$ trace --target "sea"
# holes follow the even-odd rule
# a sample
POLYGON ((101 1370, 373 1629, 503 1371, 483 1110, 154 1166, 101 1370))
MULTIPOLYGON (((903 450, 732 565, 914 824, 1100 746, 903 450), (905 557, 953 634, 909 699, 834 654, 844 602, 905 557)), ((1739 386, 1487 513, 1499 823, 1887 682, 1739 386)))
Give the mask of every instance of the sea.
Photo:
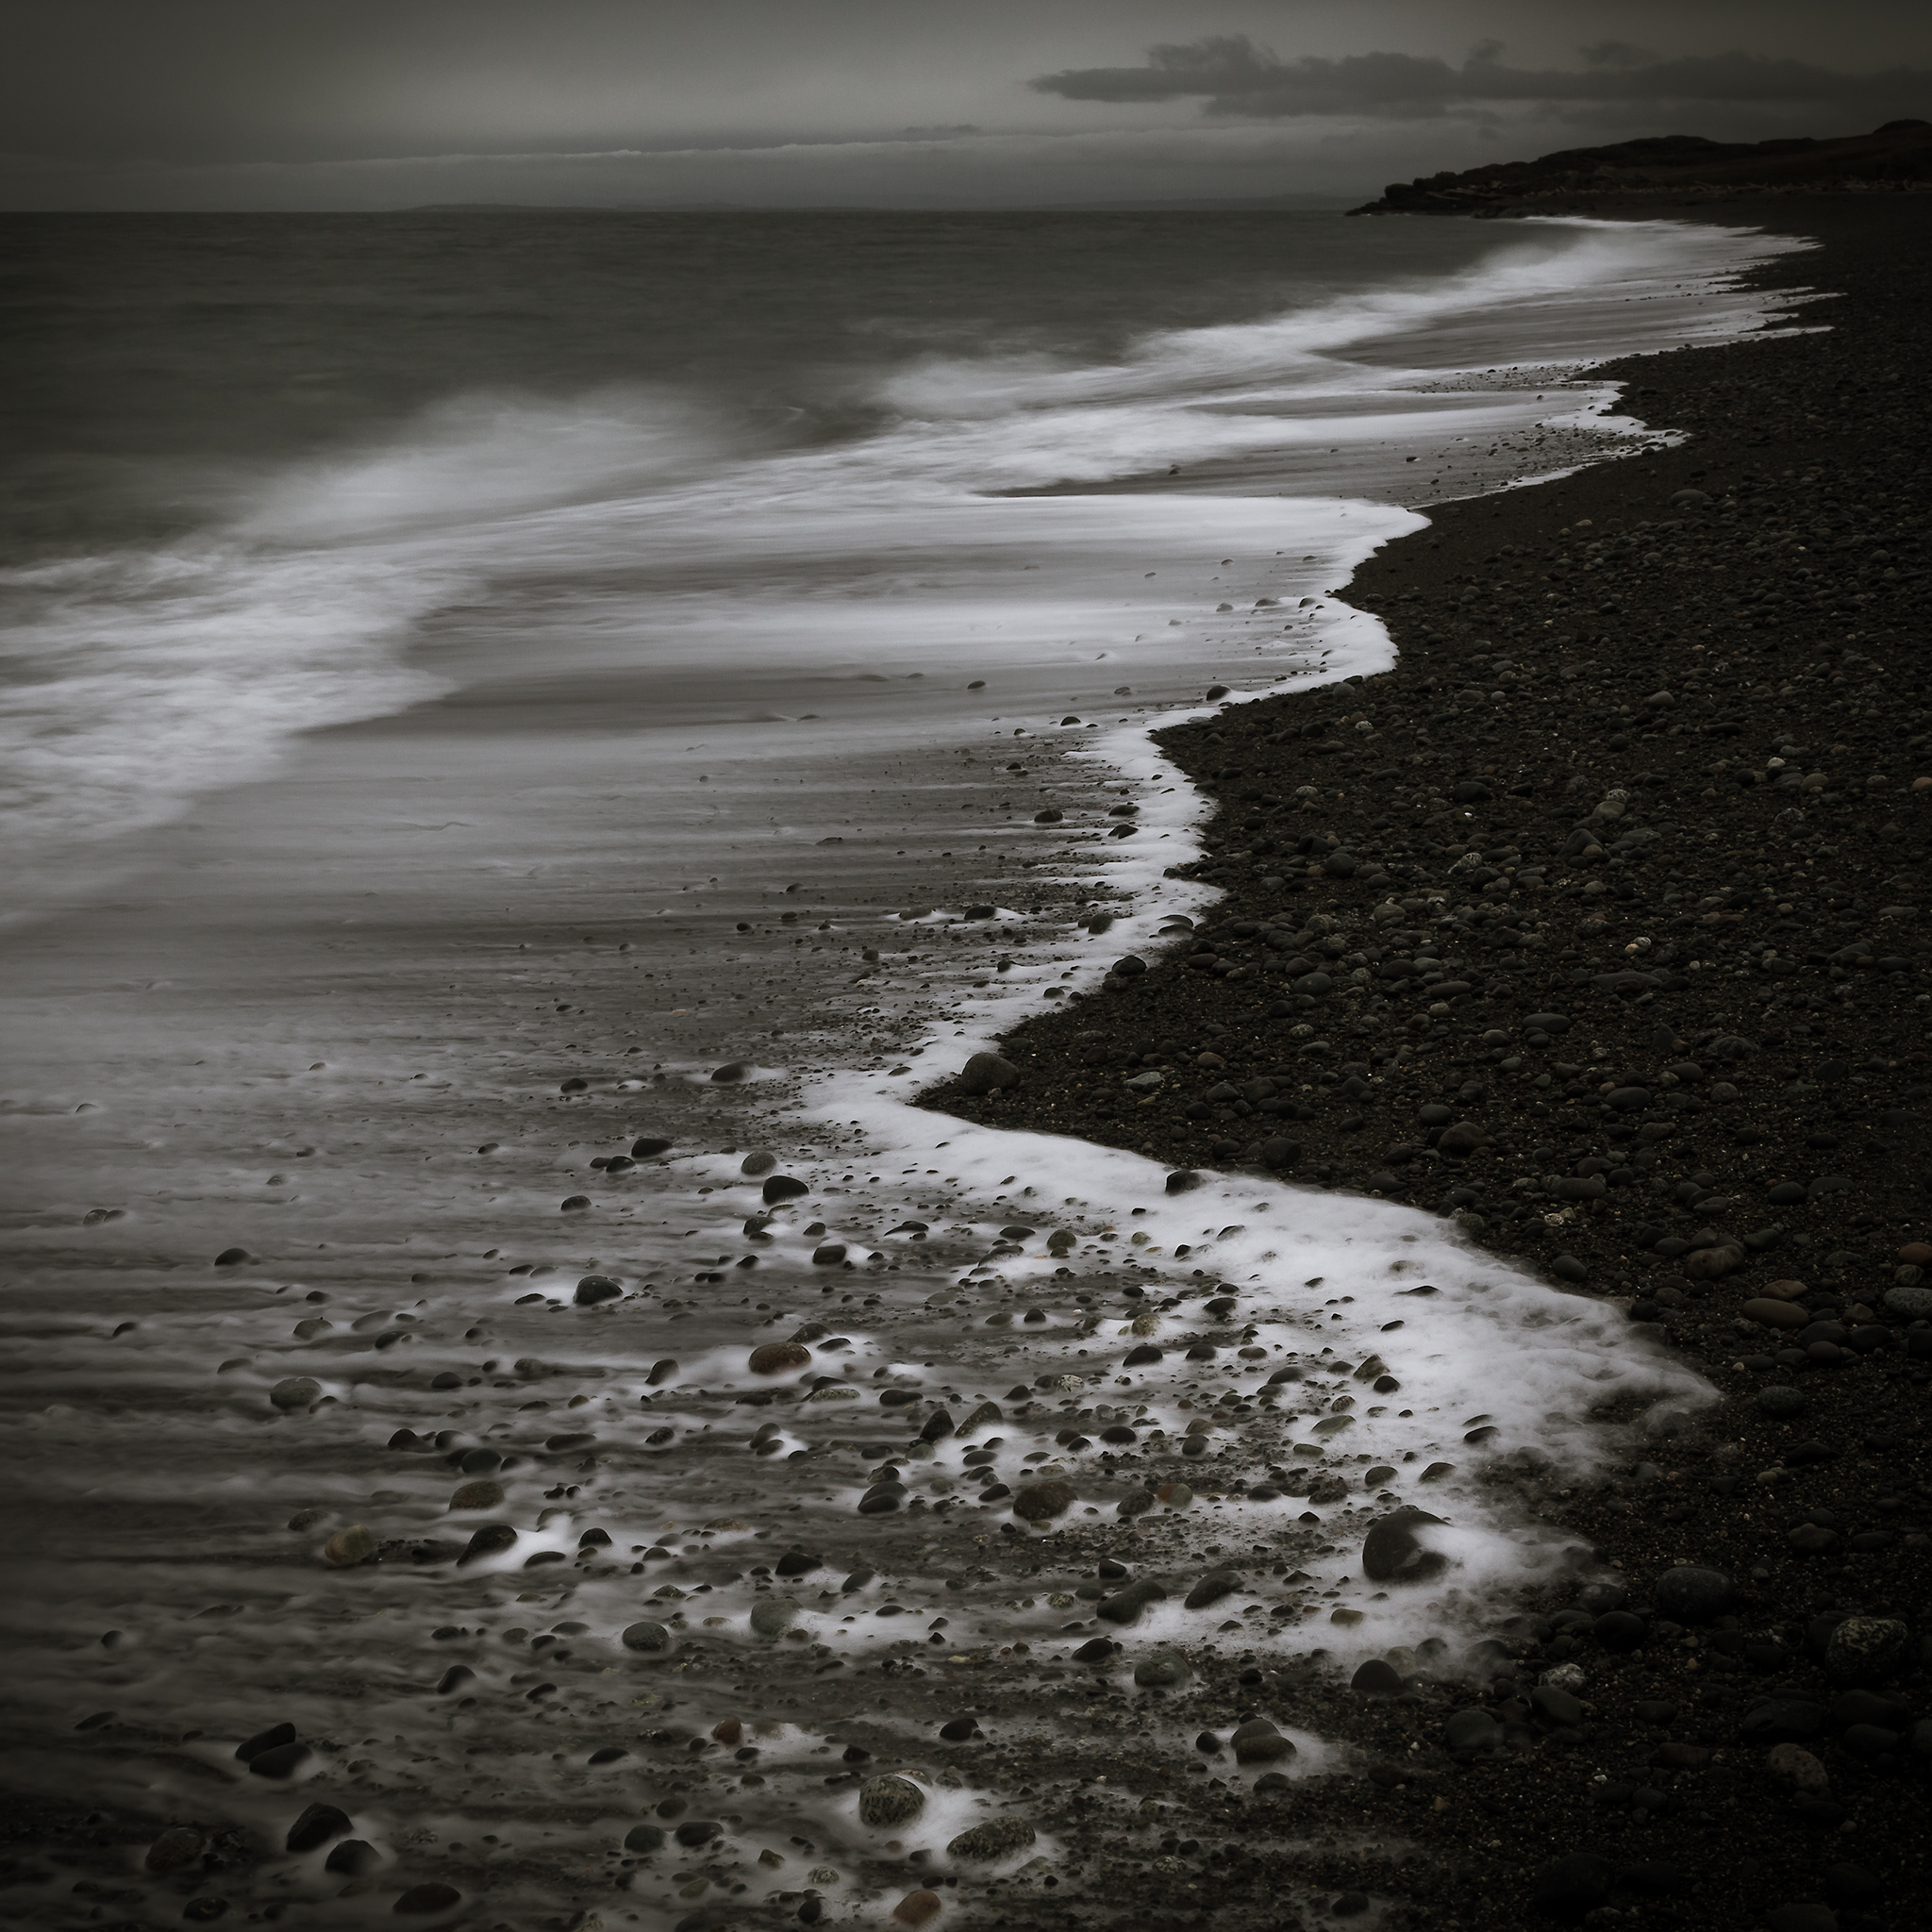
MULTIPOLYGON (((141 1914, 360 1925, 393 1903, 477 1925, 725 1925, 743 1913, 879 1925, 916 1889, 971 1924, 1017 1925, 1082 1881, 1042 1787, 1096 1777, 1095 1699, 1132 1713, 1139 1745, 1191 1762, 1208 1663, 1236 1661, 1293 1752, 1213 1773, 1248 1799, 1259 1778, 1346 1774, 1349 1756, 1268 1690, 1288 1663, 1472 1673, 1513 1591, 1591 1561, 1481 1478, 1495 1459, 1578 1477, 1631 1455, 1600 1408, 1694 1409, 1709 1393, 1603 1304, 1530 1279, 1419 1211, 1180 1158, 974 1124, 910 1103, 1029 1014, 1080 1002, 1106 1046, 1108 968, 1177 943, 1217 894, 1192 878, 1203 804, 1149 733, 1214 708, 1388 668, 1388 634, 1345 599, 1352 570, 1444 503, 1617 459, 1658 439, 1592 364, 1753 334, 1781 312, 1748 272, 1798 243, 1700 222, 1350 220, 1330 212, 653 213, 455 210, 368 216, 9 216, 0 292, 10 379, 0 393, 0 1083, 6 1724, 0 1784, 54 1821, 84 1814, 141 1914), (1116 1617, 1124 1580, 1166 1590, 1116 1617), (1404 1568, 1363 1561, 1378 1524, 1404 1568)), ((5 1881, 13 1924, 82 1924, 69 1878, 28 1861, 5 1881)))

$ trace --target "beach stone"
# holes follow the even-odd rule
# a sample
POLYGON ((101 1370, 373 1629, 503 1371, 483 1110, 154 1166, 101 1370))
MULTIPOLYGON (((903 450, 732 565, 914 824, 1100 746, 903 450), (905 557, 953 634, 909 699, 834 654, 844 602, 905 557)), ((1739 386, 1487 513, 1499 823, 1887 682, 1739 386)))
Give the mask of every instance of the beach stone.
POLYGON ((1377 1521, 1369 1531, 1363 1546, 1362 1569, 1365 1579, 1380 1583, 1419 1583, 1437 1576, 1447 1567, 1447 1558, 1424 1547, 1413 1532, 1422 1526, 1440 1524, 1443 1520, 1412 1506, 1400 1508, 1377 1521))
POLYGON ((486 1510, 498 1507, 505 1499, 505 1491, 499 1482, 488 1478, 465 1483, 455 1490, 448 1506, 450 1511, 486 1510))
POLYGON ((777 1164, 776 1157, 769 1152, 758 1151, 745 1156, 741 1164, 740 1173, 745 1176, 755 1178, 772 1173, 777 1164))
POLYGON ((320 1399, 323 1392, 321 1385, 313 1377, 287 1377, 275 1383, 269 1391, 269 1399, 273 1407, 285 1412, 309 1408, 320 1399))
POLYGON ((1151 1578, 1140 1578, 1096 1604, 1094 1615, 1103 1620, 1123 1626, 1134 1624, 1148 1604, 1165 1599, 1169 1593, 1158 1582, 1151 1578))
POLYGON ((1439 1153, 1450 1158, 1465 1158, 1490 1143, 1491 1137, 1488 1130, 1475 1122, 1466 1120, 1444 1127, 1437 1145, 1439 1153))
POLYGON ((355 1525, 338 1532, 325 1542, 323 1549, 324 1559, 332 1567, 344 1568, 358 1565, 374 1555, 376 1548, 376 1541, 372 1532, 364 1525, 355 1525))
POLYGON ((1932 1319, 1932 1287, 1914 1284, 1902 1284, 1888 1289, 1884 1296, 1884 1305, 1891 1312, 1907 1320, 1932 1319))
POLYGON ((1236 1572, 1229 1570, 1214 1570, 1204 1574, 1189 1592, 1184 1601, 1184 1608, 1194 1609, 1208 1607, 1241 1587, 1241 1578, 1236 1572))
POLYGON ((458 1567, 501 1554, 513 1546, 518 1540, 518 1532, 508 1524, 484 1524, 475 1531, 461 1555, 457 1559, 458 1567))
POLYGON ((953 1858, 990 1862, 1010 1856, 1030 1846, 1037 1840, 1035 1827, 1026 1821, 1011 1817, 991 1820, 972 1827, 954 1838, 945 1848, 953 1858))
POLYGON ((1135 1667, 1132 1680, 1139 1688, 1170 1688, 1187 1680, 1191 1674, 1191 1668, 1185 1657, 1171 1649, 1158 1650, 1135 1667))
POLYGON ((904 1485, 894 1480, 885 1480, 872 1486, 862 1494, 858 1507, 858 1513, 868 1515, 891 1513, 901 1507, 908 1493, 904 1485))
POLYGON ((958 1075, 957 1084, 961 1091, 973 1095, 980 1095, 1016 1086, 1021 1079, 1020 1070, 996 1054, 981 1051, 970 1057, 958 1075))
POLYGON ((737 1060, 725 1063, 714 1069, 709 1077, 712 1082, 718 1084, 737 1084, 750 1076, 756 1070, 753 1061, 737 1060))
POLYGON ((861 1823, 873 1828, 890 1828, 918 1817, 926 1806, 926 1795, 921 1787, 910 1779, 893 1774, 882 1774, 866 1780, 859 1789, 858 1812, 861 1823))
POLYGON ((748 1357, 747 1366, 751 1373, 761 1375, 774 1375, 805 1368, 810 1364, 812 1357, 808 1348, 797 1341, 786 1341, 764 1343, 754 1349, 748 1357))
POLYGON ((621 1298, 624 1292, 621 1284, 612 1277, 599 1274, 588 1274, 577 1282, 573 1300, 576 1306, 592 1306, 621 1298))
POLYGON ((673 1647, 675 1640, 672 1631, 662 1623, 645 1620, 631 1624, 623 1630, 620 1641, 625 1648, 636 1653, 650 1655, 668 1653, 673 1647))
POLYGON ((1794 1330, 1806 1326, 1811 1319, 1807 1310, 1796 1302, 1766 1297, 1759 1297, 1745 1301, 1739 1311, 1741 1316, 1763 1326, 1794 1330))
POLYGON ((1014 1514, 1031 1522, 1045 1521, 1063 1513, 1078 1500, 1077 1492, 1071 1484, 1062 1480, 1049 1480, 1023 1486, 1015 1492, 1011 1506, 1014 1514))
POLYGON ((1239 1725, 1229 1740, 1238 1764, 1278 1763, 1297 1756, 1297 1748, 1292 1740, 1283 1736, 1271 1720, 1257 1717, 1239 1725))
POLYGON ((247 1760, 249 1774, 278 1781, 290 1779, 312 1754, 310 1747, 305 1743, 293 1741, 275 1745, 254 1754, 247 1760))
POLYGON ((318 1802, 309 1806, 300 1814, 290 1829, 285 1841, 285 1851, 293 1854, 306 1853, 346 1834, 353 1828, 350 1819, 337 1807, 318 1802))
POLYGON ((231 1246, 223 1250, 215 1257, 213 1266, 225 1267, 242 1265, 253 1261, 257 1258, 242 1246, 231 1246))
POLYGON ((650 1856, 662 1849, 667 1840, 667 1834, 662 1827, 647 1824, 641 1824, 629 1828, 624 1840, 624 1850, 639 1856, 650 1856))
POLYGON ((144 1858, 145 1869, 153 1873, 163 1874, 181 1870, 200 1860, 207 1842, 200 1830, 188 1826, 175 1826, 161 1832, 149 1847, 144 1858))
POLYGON ((373 1845, 364 1840, 350 1839, 339 1841, 328 1854, 324 1868, 327 1873, 356 1878, 365 1876, 378 1868, 384 1860, 373 1845))
POLYGON ((399 1896, 391 1908, 394 1913, 408 1915, 425 1915, 447 1911, 461 1902, 462 1895, 457 1889, 440 1881, 425 1881, 408 1889, 399 1896))
POLYGON ((1537 1713, 1553 1724, 1567 1726, 1582 1723, 1585 1713, 1582 1705, 1571 1692, 1557 1685, 1545 1683, 1538 1686, 1531 1691, 1530 1702, 1537 1713))
POLYGON ((802 1197, 809 1193, 810 1190, 808 1184, 794 1176, 774 1174, 763 1182, 760 1192, 762 1202, 767 1206, 774 1206, 785 1201, 802 1197))
POLYGON ((1732 1579, 1724 1573, 1714 1569, 1687 1565, 1667 1570, 1660 1574, 1655 1586, 1654 1596, 1659 1615, 1680 1623, 1695 1624, 1706 1624, 1727 1608, 1734 1590, 1732 1579))
POLYGON ((1149 969, 1146 961, 1139 956, 1127 955, 1115 961, 1109 970, 1112 975, 1123 979, 1142 976, 1149 969))
POLYGON ((559 1205, 559 1212, 579 1212, 587 1210, 592 1206, 591 1197, 581 1193, 566 1197, 559 1205))
POLYGON ((1766 1754, 1766 1767, 1774 1775, 1786 1779, 1798 1790, 1822 1796, 1829 1790, 1829 1778, 1824 1766, 1819 1758, 1797 1743, 1787 1741, 1773 1746, 1766 1754))
POLYGON ((640 1137, 633 1141, 630 1150, 631 1157, 635 1159, 650 1158, 668 1151, 675 1144, 672 1139, 658 1137, 640 1137))
POLYGON ((1168 1174, 1165 1184, 1165 1193, 1174 1195, 1192 1191, 1203 1185, 1205 1177, 1196 1170, 1178 1170, 1168 1174))
POLYGON ((1376 1698, 1398 1695, 1404 1687, 1404 1680, 1400 1673, 1385 1659, 1372 1658, 1360 1665, 1350 1679, 1350 1688, 1358 1694, 1376 1698))
POLYGON ((893 1923, 916 1929, 928 1925, 940 1916, 943 1908, 941 1899, 933 1891, 923 1890, 907 1894, 892 1910, 891 1917, 893 1923))
POLYGON ((1824 1647, 1824 1667, 1835 1681, 1851 1685, 1873 1685, 1886 1680, 1906 1665, 1910 1631, 1904 1623, 1890 1619, 1857 1616, 1842 1620, 1830 1633, 1824 1647))
POLYGON ((774 1598, 758 1602, 750 1612, 750 1627, 755 1634, 767 1637, 777 1637, 791 1627, 801 1613, 801 1607, 795 1600, 788 1598, 774 1598))

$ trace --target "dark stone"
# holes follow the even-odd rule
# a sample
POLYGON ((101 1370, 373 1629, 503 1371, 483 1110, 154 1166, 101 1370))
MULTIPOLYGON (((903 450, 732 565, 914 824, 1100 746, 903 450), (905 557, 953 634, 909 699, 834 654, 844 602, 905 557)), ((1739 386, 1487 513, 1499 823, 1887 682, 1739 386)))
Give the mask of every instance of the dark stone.
POLYGON ((518 1532, 508 1524, 493 1524, 480 1526, 474 1532, 461 1555, 457 1559, 458 1567, 501 1554, 513 1546, 518 1541, 518 1532))
POLYGON ((811 1191, 807 1183, 791 1175, 772 1175, 763 1182, 760 1192, 762 1201, 767 1207, 807 1195, 811 1191))
POLYGON ((308 1806, 298 1817, 290 1829, 285 1841, 285 1851, 293 1854, 306 1853, 347 1833, 352 1827, 350 1819, 336 1807, 319 1803, 308 1806))
POLYGON ((1655 1598, 1659 1614, 1674 1621, 1690 1624, 1703 1624, 1721 1614, 1729 1605, 1734 1588, 1731 1578, 1721 1571, 1695 1566, 1683 1566, 1663 1572, 1655 1587, 1655 1598))
POLYGON ((1440 1574, 1447 1566, 1447 1558, 1424 1547, 1413 1533, 1416 1528, 1443 1521, 1413 1506, 1402 1507, 1376 1522, 1369 1531, 1363 1546, 1362 1568, 1365 1578, 1380 1583, 1420 1583, 1440 1574))
POLYGON ((580 1279, 575 1291, 574 1301, 576 1306, 591 1306, 621 1298, 624 1292, 621 1284, 612 1277, 599 1274, 590 1274, 580 1279))

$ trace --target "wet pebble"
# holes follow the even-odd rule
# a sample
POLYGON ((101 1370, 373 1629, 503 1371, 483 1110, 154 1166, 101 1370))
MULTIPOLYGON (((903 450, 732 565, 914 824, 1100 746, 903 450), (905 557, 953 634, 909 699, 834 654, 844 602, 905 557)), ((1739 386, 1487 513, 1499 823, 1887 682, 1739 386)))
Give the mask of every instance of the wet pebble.
POLYGON ((926 1797, 920 1786, 908 1778, 888 1774, 869 1778, 860 1787, 858 1797, 858 1813, 861 1823, 873 1828, 891 1828, 919 1816, 925 1807, 926 1797))
POLYGON ((628 1624, 623 1631, 620 1640, 625 1649, 646 1655, 667 1654, 673 1647, 675 1640, 672 1631, 662 1623, 644 1620, 628 1624))
POLYGON ((1010 1817, 991 1820, 974 1826, 955 1837, 945 1847, 949 1856, 958 1859, 984 1862, 995 1861, 1029 1847, 1037 1840, 1035 1827, 1027 1821, 1010 1817))
POLYGON ((308 1408, 320 1400, 323 1392, 321 1385, 314 1378, 303 1376, 285 1378, 275 1383, 269 1391, 270 1404, 277 1409, 286 1412, 308 1408))

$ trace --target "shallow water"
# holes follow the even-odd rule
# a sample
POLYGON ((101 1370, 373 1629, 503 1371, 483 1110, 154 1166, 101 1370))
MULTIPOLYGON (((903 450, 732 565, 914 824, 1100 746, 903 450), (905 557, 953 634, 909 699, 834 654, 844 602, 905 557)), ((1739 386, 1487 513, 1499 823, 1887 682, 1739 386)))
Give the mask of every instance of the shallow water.
MULTIPOLYGON (((958 234, 785 349, 751 354, 714 258, 709 308, 653 336, 652 391, 537 306, 509 336, 474 328, 436 396, 401 348, 449 313, 446 279, 332 385, 358 400, 308 443, 241 408, 185 459, 166 420, 131 410, 148 450, 38 455, 103 542, 20 560, 13 681, 8 1353, 12 1784, 142 1818, 246 1827, 260 1856, 138 1883, 348 1924, 430 1877, 495 1924, 588 1909, 656 1928, 708 1903, 816 1892, 832 1917, 882 1918, 912 1882, 944 1874, 949 1907, 1012 1924, 1011 1891, 1069 1860, 1038 1793, 1098 1748, 1074 1706, 1150 1698, 1180 1739, 1189 1690, 1136 1693, 1131 1672, 1158 1650, 1455 1665, 1501 1592, 1541 1566, 1574 1562, 1474 1480, 1497 1455, 1580 1469, 1612 1452, 1589 1412, 1608 1396, 1701 1397, 1604 1307, 1517 1277, 1409 1210, 1232 1175, 1169 1196, 1161 1160, 953 1121, 903 1104, 920 1084, 1212 896, 1163 872, 1194 853, 1191 793, 1145 740, 1219 677, 1245 695, 1386 664, 1386 634, 1331 594, 1375 544, 1415 527, 1419 466, 1457 493, 1613 452, 1642 431, 1564 365, 1753 327, 1763 308, 1729 277, 1774 242, 1677 226, 1324 225, 1257 275, 1104 314, 1088 239, 1029 309, 1012 291, 1050 251, 976 233, 983 312, 919 325, 958 234), (1409 1503, 1439 1516, 1428 1581, 1383 1590, 1361 1574, 1368 1524, 1409 1503), (297 1810, 337 1804, 379 1861, 360 1877, 275 1851, 297 1810), (855 1777, 895 1762, 934 1781, 913 1827, 860 1824, 855 1777), (1111 1558, 1173 1592, 1118 1629, 1074 1592, 1111 1558), (310 1749, 287 1781, 249 1774, 234 1749, 281 1721, 310 1749), (1037 1817, 1039 1837, 990 1864, 945 1849, 968 1824, 1037 1817), (717 1841, 626 1855, 629 1827, 680 1802, 717 1841), (1042 1532, 1011 1514, 1012 1491, 1062 1478, 1077 1496, 1042 1532), (1101 1634, 1124 1646, 1094 1677, 1074 1696, 1068 1654, 1101 1634), (324 1542, 360 1524, 383 1560, 332 1569, 324 1542), (552 383, 513 389, 545 334, 571 351, 552 383), (755 1375, 751 1349, 798 1335, 810 1362, 755 1375), (806 1191, 766 1211, 754 1150, 806 1191), (1181 1596, 1216 1565, 1241 1585, 1198 1611, 1181 1596), (499 1555, 456 1561, 479 1523, 517 1532, 499 1555), (1123 1520, 1150 1478, 1193 1491, 1123 1520), (453 1511, 464 1480, 497 1480, 502 1501, 453 1511), (785 1630, 754 1633, 755 1605, 796 1601, 785 1630), (984 1740, 944 1741, 936 1725, 976 1709, 984 1740), (663 1654, 624 1647, 642 1619, 670 1632, 663 1654), (1117 915, 1101 937, 1071 924, 1089 902, 1117 915), (897 1507, 858 1510, 890 1465, 897 1507), (640 1135, 673 1144, 612 1174, 640 1135), (575 1307, 592 1274, 621 1297, 575 1307)), ((591 307, 641 279, 607 235, 564 282, 591 307)), ((232 288, 289 275, 244 223, 215 252, 232 288)), ((315 341, 277 368, 271 329, 241 389, 281 405, 315 341)), ((1344 1761, 1280 1707, 1305 1773, 1344 1761)), ((64 1924, 74 1900, 27 1887, 22 1921, 64 1924)), ((789 319, 826 312, 794 262, 789 319)), ((1250 245, 1241 226, 1158 252, 1250 245)), ((356 313, 383 308, 366 261, 356 313)))

